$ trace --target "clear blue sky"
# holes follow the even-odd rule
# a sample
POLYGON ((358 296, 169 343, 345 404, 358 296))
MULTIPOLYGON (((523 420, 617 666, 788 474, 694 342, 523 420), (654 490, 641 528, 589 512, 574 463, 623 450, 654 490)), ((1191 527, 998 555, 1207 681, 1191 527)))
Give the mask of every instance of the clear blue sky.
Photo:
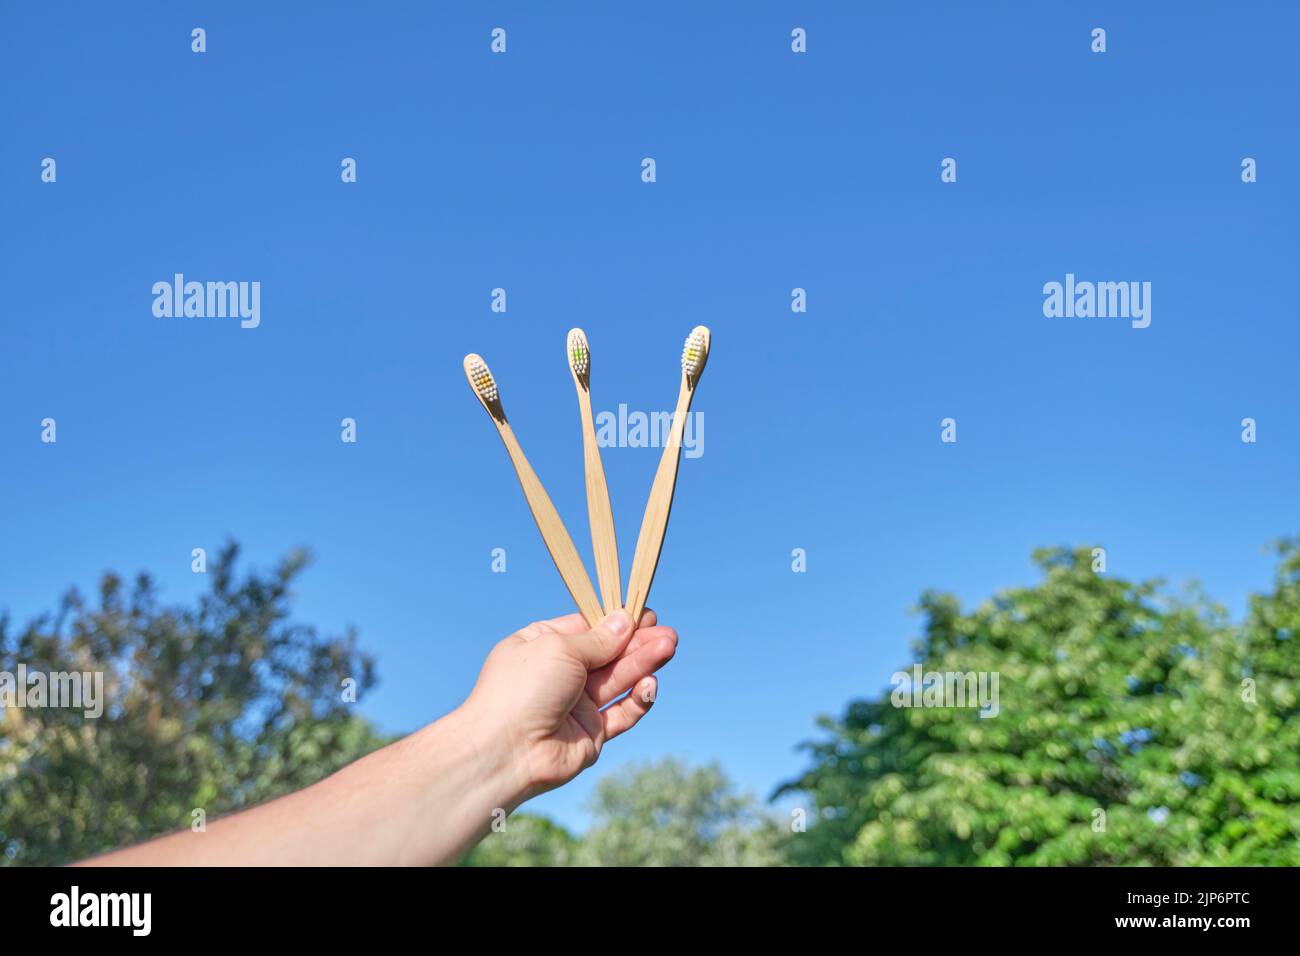
MULTIPOLYGON (((1296 529, 1300 428, 1297 399, 1295 4, 1221 4, 1027 3, 967 4, 671 4, 576 3, 542 16, 536 4, 316 4, 299 13, 268 3, 9 5, 0 30, 0 209, 5 302, 0 358, 0 602, 21 622, 107 570, 153 572, 169 600, 187 601, 204 585, 190 570, 190 549, 236 537, 261 568, 303 543, 319 558, 299 589, 299 616, 330 631, 356 624, 383 681, 361 706, 387 730, 412 730, 460 701, 492 642, 529 620, 571 610, 495 434, 463 380, 461 356, 481 351, 497 374, 511 421, 584 554, 589 555, 576 402, 561 350, 571 325, 589 332, 597 409, 667 410, 675 397, 682 337, 699 322, 712 327, 715 348, 695 404, 705 417, 705 454, 685 463, 652 602, 683 639, 652 716, 609 750, 595 773, 534 804, 576 828, 599 773, 664 754, 718 761, 759 795, 800 769, 815 715, 886 687, 921 624, 909 611, 923 588, 951 589, 968 602, 1036 577, 1027 557, 1035 545, 1104 543, 1113 574, 1199 580, 1236 613, 1271 574, 1266 542, 1296 529), (232 320, 154 318, 150 287, 179 271, 194 279, 261 282, 261 328, 244 331, 232 320), (1152 322, 1044 318, 1042 285, 1065 278, 1152 282, 1152 322), (507 29, 508 53, 489 53, 489 30, 507 29), (941 445, 939 421, 957 419, 958 444, 941 445), (339 441, 342 417, 358 420, 358 444, 339 441), (507 288, 508 313, 489 311, 490 289, 507 288), (808 29, 808 54, 789 51, 793 27, 808 29), (57 446, 39 442, 44 417, 58 420, 57 446), (358 183, 340 183, 342 157, 358 160, 358 183), (490 573, 492 548, 508 550, 508 574, 490 573), (958 159, 958 182, 939 182, 942 158, 958 159), (1242 444, 1239 422, 1257 418, 1259 442, 1242 444), (1241 183, 1240 161, 1257 158, 1259 182, 1241 183), (808 313, 790 312, 794 286, 808 289, 808 313), (790 572, 793 547, 807 549, 808 573, 790 572), (1089 52, 1095 26, 1107 29, 1108 53, 1089 52), (656 158, 658 182, 640 182, 642 157, 656 158), (189 50, 194 26, 207 29, 207 54, 189 50), (45 156, 57 159, 57 183, 39 181, 45 156)), ((626 571, 659 450, 621 448, 604 452, 626 571)))

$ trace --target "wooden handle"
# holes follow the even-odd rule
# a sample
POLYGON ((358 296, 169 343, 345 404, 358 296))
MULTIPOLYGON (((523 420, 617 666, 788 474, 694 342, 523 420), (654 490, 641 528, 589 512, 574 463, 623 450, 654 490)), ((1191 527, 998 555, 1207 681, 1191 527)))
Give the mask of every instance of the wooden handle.
POLYGON ((638 622, 646 604, 665 536, 674 493, 685 423, 693 393, 684 374, 673 422, 649 496, 638 539, 630 576, 625 607, 634 622, 638 622))
POLYGON ((588 625, 594 627, 603 617, 601 606, 575 546, 547 493, 526 458, 508 423, 503 420, 495 423, 509 454, 538 529, 565 584, 588 625))
POLYGON ((615 529, 608 489, 595 432, 589 391, 579 384, 578 392, 583 434, 584 458, 588 511, 594 558, 604 611, 609 615, 622 607, 622 585, 615 529))

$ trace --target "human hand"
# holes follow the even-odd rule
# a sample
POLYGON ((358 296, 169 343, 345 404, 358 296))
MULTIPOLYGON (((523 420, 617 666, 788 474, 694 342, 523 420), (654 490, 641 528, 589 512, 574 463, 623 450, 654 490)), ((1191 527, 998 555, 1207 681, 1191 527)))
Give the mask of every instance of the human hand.
POLYGON ((619 610, 591 630, 578 613, 531 624, 498 643, 489 654, 472 693, 459 710, 479 731, 505 750, 514 769, 520 801, 563 784, 596 761, 605 742, 632 728, 653 705, 657 691, 655 672, 673 657, 678 640, 674 629, 657 624, 656 614, 647 608, 634 632, 629 614, 619 610))
POLYGON ((494 646, 467 701, 445 717, 352 763, 319 783, 211 824, 203 834, 186 830, 88 861, 100 865, 341 865, 445 864, 453 862, 487 832, 492 821, 530 797, 565 782, 595 762, 605 742, 633 727, 652 705, 658 688, 654 673, 674 655, 678 637, 671 628, 657 625, 654 612, 646 609, 635 632, 627 612, 619 612, 592 629, 576 614, 530 625, 494 646))

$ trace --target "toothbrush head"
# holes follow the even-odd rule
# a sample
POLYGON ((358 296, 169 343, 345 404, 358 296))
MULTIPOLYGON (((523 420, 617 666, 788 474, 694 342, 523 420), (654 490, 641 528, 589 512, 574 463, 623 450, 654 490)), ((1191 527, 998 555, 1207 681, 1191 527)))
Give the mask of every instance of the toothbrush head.
POLYGON ((472 353, 464 358, 464 369, 471 387, 486 409, 496 418, 500 419, 504 417, 501 406, 498 386, 489 368, 479 355, 472 353))
POLYGON ((566 351, 570 368, 576 379, 584 386, 588 385, 590 366, 590 353, 587 339, 583 330, 579 328, 573 328, 568 334, 566 351))
POLYGON ((686 339, 682 355, 682 369, 691 388, 695 387, 707 361, 709 352, 711 335, 709 329, 704 326, 696 326, 686 339))

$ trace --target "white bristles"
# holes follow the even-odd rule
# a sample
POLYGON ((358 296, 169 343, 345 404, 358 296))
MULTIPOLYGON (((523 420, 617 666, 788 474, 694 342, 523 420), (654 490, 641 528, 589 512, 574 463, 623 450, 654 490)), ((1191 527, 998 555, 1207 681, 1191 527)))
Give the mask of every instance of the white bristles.
POLYGON ((709 330, 703 326, 697 326, 691 332, 685 342, 682 355, 682 367, 684 372, 693 385, 701 372, 707 359, 709 340, 709 330))
POLYGON ((590 351, 585 334, 581 328, 574 328, 568 333, 567 348, 567 355, 570 366, 574 373, 580 379, 585 379, 589 373, 590 365, 590 351))
POLYGON ((482 359, 476 356, 471 356, 467 358, 466 366, 472 386, 481 399, 488 403, 498 402, 499 392, 496 382, 486 364, 482 359))

